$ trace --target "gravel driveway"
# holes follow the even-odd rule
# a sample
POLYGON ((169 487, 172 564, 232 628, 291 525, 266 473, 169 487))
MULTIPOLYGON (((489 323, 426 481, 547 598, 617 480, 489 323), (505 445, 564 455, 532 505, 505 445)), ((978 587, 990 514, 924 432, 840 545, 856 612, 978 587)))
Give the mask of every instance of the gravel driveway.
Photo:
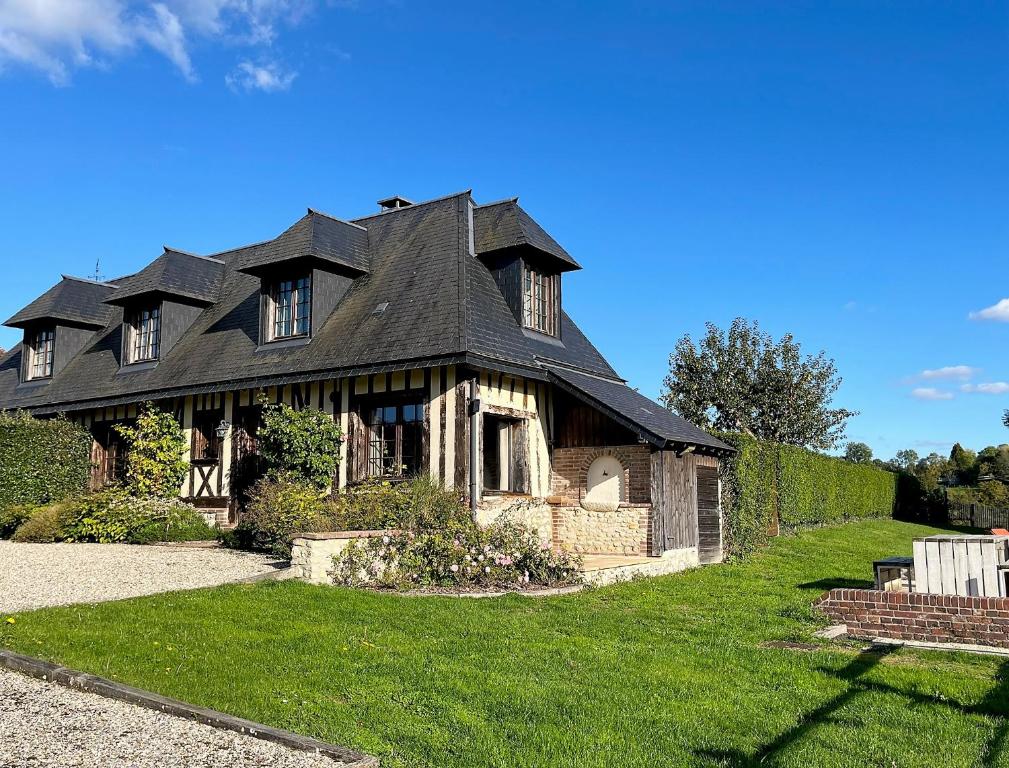
POLYGON ((334 768, 344 764, 316 754, 290 749, 284 746, 204 725, 173 716, 0 669, 0 766, 15 768, 57 768, 105 766, 139 768, 216 768, 254 766, 273 766, 277 768, 334 768))
POLYGON ((276 571, 283 564, 268 556, 217 548, 194 548, 113 544, 29 544, 0 541, 0 614, 65 604, 102 602, 149 594, 218 585, 276 571))

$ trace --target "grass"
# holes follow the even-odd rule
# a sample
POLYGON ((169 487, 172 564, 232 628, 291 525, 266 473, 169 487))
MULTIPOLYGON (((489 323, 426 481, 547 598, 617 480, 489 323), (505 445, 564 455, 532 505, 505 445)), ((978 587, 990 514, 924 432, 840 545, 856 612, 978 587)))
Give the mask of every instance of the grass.
POLYGON ((0 630, 0 645, 162 693, 377 754, 385 766, 797 766, 1009 766, 1006 717, 1009 712, 1009 662, 993 657, 901 650, 883 654, 863 652, 858 646, 821 643, 812 652, 767 646, 772 641, 815 643, 812 632, 822 624, 809 605, 827 587, 867 584, 873 557, 910 553, 911 538, 933 530, 889 520, 817 530, 775 540, 768 550, 748 561, 550 599, 512 597, 489 600, 402 597, 284 582, 233 586, 23 614, 0 630))

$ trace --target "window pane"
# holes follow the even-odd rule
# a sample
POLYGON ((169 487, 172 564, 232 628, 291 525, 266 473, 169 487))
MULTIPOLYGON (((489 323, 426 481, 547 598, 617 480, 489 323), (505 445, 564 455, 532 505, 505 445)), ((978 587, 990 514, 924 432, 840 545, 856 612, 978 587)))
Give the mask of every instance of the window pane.
POLYGON ((29 378, 44 378, 52 375, 54 340, 54 330, 49 329, 36 332, 29 340, 29 361, 27 372, 29 378))
POLYGON ((372 476, 386 476, 395 477, 419 473, 422 460, 422 435, 424 407, 422 403, 405 403, 401 405, 376 406, 368 412, 370 433, 369 438, 368 473, 372 476))

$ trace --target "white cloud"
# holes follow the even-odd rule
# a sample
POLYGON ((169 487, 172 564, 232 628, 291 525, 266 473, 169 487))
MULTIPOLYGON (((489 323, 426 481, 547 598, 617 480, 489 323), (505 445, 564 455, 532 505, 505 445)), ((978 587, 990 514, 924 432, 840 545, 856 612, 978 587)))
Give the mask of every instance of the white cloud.
POLYGON ((225 81, 229 88, 236 91, 241 90, 247 91, 260 90, 266 92, 273 92, 287 90, 297 76, 296 72, 283 70, 277 62, 266 62, 262 64, 255 64, 249 61, 241 61, 234 70, 225 76, 225 81))
POLYGON ((138 29, 138 37, 172 61, 187 80, 194 81, 196 77, 186 45, 185 33, 182 24, 177 16, 162 3, 155 3, 152 7, 153 19, 140 22, 138 29))
MULTIPOLYGON (((268 47, 274 42, 282 24, 295 25, 313 9, 313 0, 120 0, 0 0, 0 73, 15 64, 40 71, 56 85, 68 85, 74 68, 103 65, 110 59, 124 56, 146 46, 166 57, 187 80, 197 80, 191 56, 191 43, 194 38, 211 39, 241 46, 268 47)), ((287 76, 278 69, 281 84, 287 76)))
POLYGON ((981 369, 965 365, 956 365, 954 366, 946 366, 935 369, 926 369, 919 374, 919 378, 927 380, 948 379, 955 379, 966 380, 971 378, 975 375, 980 372, 981 369))
POLYGON ((953 393, 936 389, 932 387, 921 387, 911 390, 911 396, 917 399, 934 401, 937 400, 950 400, 954 397, 953 393))
POLYGON ((1009 393, 1009 383, 1005 382, 983 382, 976 384, 963 384, 960 390, 967 392, 989 394, 1002 394, 1009 393))
POLYGON ((973 320, 988 320, 1004 322, 1009 322, 1009 298, 1004 298, 993 305, 978 311, 973 311, 969 313, 969 318, 973 320))

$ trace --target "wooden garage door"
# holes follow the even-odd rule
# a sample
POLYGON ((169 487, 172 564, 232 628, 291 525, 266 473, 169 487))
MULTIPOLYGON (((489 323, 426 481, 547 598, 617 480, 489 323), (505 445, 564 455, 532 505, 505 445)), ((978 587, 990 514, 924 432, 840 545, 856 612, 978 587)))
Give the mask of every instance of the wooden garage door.
POLYGON ((717 467, 697 466, 698 538, 699 558, 701 563, 709 563, 720 562, 722 558, 721 531, 721 520, 719 508, 719 488, 717 467))

